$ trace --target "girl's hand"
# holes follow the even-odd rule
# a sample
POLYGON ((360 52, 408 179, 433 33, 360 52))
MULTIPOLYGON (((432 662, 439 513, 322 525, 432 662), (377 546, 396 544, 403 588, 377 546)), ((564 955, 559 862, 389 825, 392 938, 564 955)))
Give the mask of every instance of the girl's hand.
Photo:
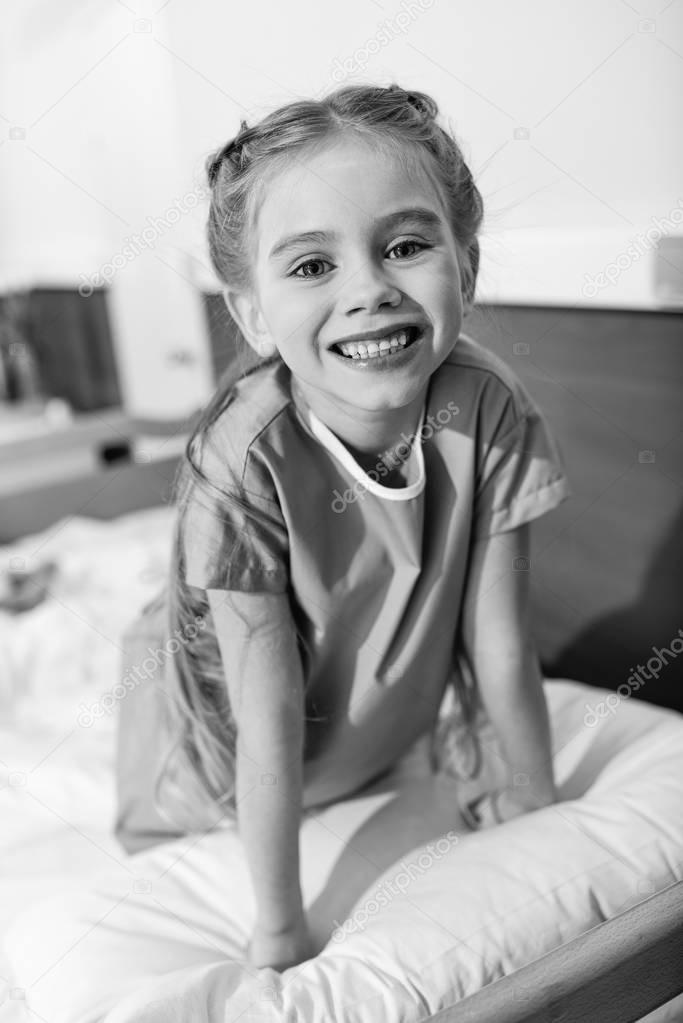
POLYGON ((259 968, 270 967, 278 971, 282 971, 314 957, 316 953, 305 916, 303 915, 292 928, 278 932, 269 931, 261 926, 256 925, 247 952, 247 958, 250 964, 259 968))
POLYGON ((512 819, 516 817, 542 808, 556 801, 555 799, 539 800, 530 800, 529 796, 524 797, 517 795, 509 789, 498 789, 481 797, 468 805, 462 813, 468 824, 475 829, 482 830, 512 819))

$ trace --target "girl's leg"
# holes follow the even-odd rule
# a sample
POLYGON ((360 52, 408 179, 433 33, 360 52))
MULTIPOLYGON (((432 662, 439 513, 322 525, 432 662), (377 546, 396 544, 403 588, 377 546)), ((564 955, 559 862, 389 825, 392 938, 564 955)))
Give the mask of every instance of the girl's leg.
POLYGON ((116 815, 114 831, 127 852, 132 853, 181 837, 189 832, 204 831, 225 819, 224 812, 197 789, 174 748, 177 736, 169 723, 170 711, 169 704, 176 699, 176 668, 169 644, 169 628, 166 592, 162 592, 123 634, 122 678, 128 691, 119 704, 116 763, 116 815), (157 806, 157 784, 162 766, 166 763, 172 752, 170 769, 165 772, 166 789, 165 814, 157 806), (168 796, 168 781, 173 781, 184 796, 168 796))

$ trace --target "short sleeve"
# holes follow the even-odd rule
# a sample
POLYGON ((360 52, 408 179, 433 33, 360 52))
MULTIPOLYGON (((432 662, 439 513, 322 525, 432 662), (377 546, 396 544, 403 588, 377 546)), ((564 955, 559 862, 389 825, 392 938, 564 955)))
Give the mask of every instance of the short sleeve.
POLYGON ((517 381, 515 389, 508 397, 504 413, 498 417, 491 439, 485 442, 477 477, 473 523, 473 538, 477 539, 511 530, 552 510, 572 493, 558 447, 541 412, 521 384, 517 381))
POLYGON ((242 473, 233 468, 227 451, 222 452, 213 442, 204 446, 199 462, 203 477, 198 480, 187 463, 183 466, 180 493, 177 538, 179 571, 188 586, 207 589, 278 593, 287 591, 289 581, 288 560, 288 534, 277 497, 275 485, 265 465, 250 451, 246 454, 242 473))

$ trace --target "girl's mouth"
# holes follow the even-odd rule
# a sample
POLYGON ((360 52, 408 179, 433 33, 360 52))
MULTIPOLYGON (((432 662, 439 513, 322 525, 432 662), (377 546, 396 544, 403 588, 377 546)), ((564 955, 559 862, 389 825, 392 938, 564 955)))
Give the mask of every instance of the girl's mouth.
POLYGON ((329 350, 346 361, 357 364, 378 363, 387 363, 396 360, 403 362, 401 355, 423 337, 423 331, 414 325, 400 329, 383 337, 364 342, 345 342, 341 344, 334 344, 329 350))

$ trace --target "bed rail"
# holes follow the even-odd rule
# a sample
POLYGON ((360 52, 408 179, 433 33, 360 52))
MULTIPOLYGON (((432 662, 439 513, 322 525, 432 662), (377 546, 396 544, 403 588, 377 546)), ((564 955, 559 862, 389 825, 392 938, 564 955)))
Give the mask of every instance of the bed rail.
POLYGON ((679 881, 636 906, 565 944, 453 1006, 428 1017, 429 1023, 633 1023, 683 992, 683 881, 679 881))

